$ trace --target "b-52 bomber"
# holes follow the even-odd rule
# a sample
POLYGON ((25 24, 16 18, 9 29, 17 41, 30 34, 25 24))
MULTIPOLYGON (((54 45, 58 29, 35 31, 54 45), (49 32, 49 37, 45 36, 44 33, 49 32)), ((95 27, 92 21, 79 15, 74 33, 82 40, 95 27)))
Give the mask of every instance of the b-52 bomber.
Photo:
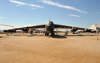
POLYGON ((6 30, 3 31, 6 33, 16 33, 17 30, 20 30, 24 32, 24 33, 28 33, 33 34, 33 31, 37 29, 44 29, 44 32, 42 32, 46 35, 45 36, 51 35, 49 36, 55 36, 55 34, 57 31, 58 30, 55 31, 55 29, 71 29, 72 33, 74 33, 78 30, 85 30, 85 28, 77 27, 70 26, 64 25, 56 24, 55 25, 53 21, 49 21, 49 23, 47 24, 38 25, 32 26, 23 27, 19 28, 15 28, 6 30))

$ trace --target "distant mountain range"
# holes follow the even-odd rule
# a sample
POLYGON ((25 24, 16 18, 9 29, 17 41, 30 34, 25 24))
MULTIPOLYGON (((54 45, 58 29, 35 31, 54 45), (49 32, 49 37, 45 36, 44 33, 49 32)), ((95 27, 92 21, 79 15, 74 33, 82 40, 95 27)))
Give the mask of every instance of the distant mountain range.
POLYGON ((0 31, 13 28, 13 27, 4 26, 0 26, 0 31))
POLYGON ((3 30, 0 30, 0 32, 3 32, 3 30))

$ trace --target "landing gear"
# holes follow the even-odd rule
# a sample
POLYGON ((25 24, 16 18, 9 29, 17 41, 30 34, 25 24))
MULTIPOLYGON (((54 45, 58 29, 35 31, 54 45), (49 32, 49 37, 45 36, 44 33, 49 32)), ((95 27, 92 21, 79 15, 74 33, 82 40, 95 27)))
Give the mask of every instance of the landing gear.
POLYGON ((49 36, 49 32, 47 30, 45 33, 45 36, 49 36))

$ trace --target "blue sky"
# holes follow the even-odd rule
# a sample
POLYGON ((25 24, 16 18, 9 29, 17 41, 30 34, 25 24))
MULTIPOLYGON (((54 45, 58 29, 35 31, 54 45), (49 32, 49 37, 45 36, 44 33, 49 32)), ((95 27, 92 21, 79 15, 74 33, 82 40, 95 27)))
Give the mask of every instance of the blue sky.
POLYGON ((19 26, 31 25, 38 24, 44 24, 48 23, 49 18, 51 18, 54 23, 59 24, 61 24, 73 26, 84 27, 88 27, 92 25, 93 24, 100 24, 100 0, 0 0, 0 24, 5 24, 19 26))

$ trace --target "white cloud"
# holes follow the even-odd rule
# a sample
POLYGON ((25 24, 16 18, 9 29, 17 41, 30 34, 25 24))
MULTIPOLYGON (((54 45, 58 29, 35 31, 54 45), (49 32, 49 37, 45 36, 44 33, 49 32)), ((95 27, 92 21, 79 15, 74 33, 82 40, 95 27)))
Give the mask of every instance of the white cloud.
POLYGON ((10 2, 16 4, 16 6, 29 6, 33 8, 44 8, 42 6, 34 4, 30 4, 23 2, 22 2, 15 0, 9 0, 10 2))
POLYGON ((77 17, 81 17, 78 15, 72 14, 68 14, 68 16, 77 17))
POLYGON ((46 4, 58 7, 70 10, 76 11, 82 13, 88 13, 86 11, 82 11, 82 10, 72 6, 69 6, 58 3, 54 2, 51 0, 42 0, 40 1, 46 4))

